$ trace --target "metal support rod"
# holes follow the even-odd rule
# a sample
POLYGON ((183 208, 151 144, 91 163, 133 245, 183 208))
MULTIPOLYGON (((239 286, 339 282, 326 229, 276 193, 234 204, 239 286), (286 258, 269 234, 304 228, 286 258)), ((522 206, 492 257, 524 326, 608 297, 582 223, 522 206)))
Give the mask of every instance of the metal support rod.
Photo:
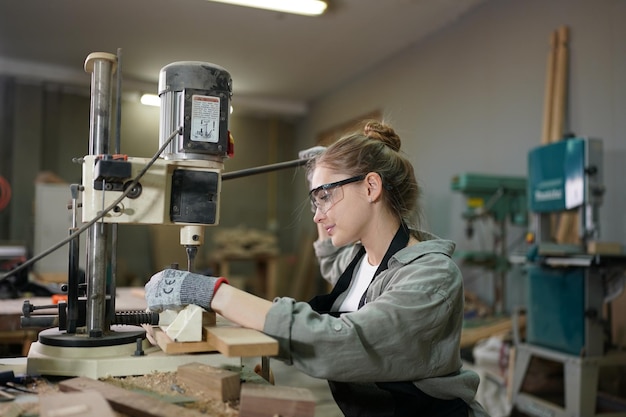
MULTIPOLYGON (((108 244, 110 225, 102 224, 94 224, 89 230, 87 242, 87 314, 86 318, 87 334, 91 337, 101 337, 108 329, 105 322, 107 270, 109 265, 108 258, 108 244)), ((109 154, 109 147, 112 73, 115 69, 116 55, 102 53, 88 55, 85 65, 85 70, 92 73, 91 84, 90 129, 90 155, 109 154)))
POLYGON ((269 357, 265 356, 262 356, 261 361, 262 361, 261 368, 261 375, 266 381, 270 382, 271 375, 270 372, 270 364, 269 357))
POLYGON ((116 98, 116 115, 115 122, 116 120, 115 138, 114 153, 117 154, 121 153, 121 123, 122 113, 121 109, 122 89, 122 49, 118 47, 117 53, 117 57, 116 98))
POLYGON ((305 165, 310 159, 299 159, 297 160, 288 161, 272 164, 251 168, 231 172, 222 174, 222 180, 234 179, 257 174, 262 173, 268 172, 305 165))
POLYGON ((79 246, 80 240, 79 235, 75 233, 76 229, 72 228, 70 232, 73 236, 69 246, 69 259, 68 282, 68 316, 67 331, 70 335, 76 333, 76 324, 78 320, 78 296, 79 278, 80 274, 79 269, 79 246))
POLYGON ((77 217, 78 193, 82 187, 76 184, 70 185, 71 199, 71 227, 69 233, 72 238, 69 243, 68 279, 67 322, 67 330, 68 334, 72 334, 76 333, 78 317, 78 293, 80 273, 79 257, 80 255, 80 236, 77 232, 77 217))
POLYGON ((111 224, 111 242, 110 265, 110 279, 108 283, 108 294, 110 294, 109 305, 110 303, 109 316, 106 321, 107 323, 107 329, 112 322, 115 315, 116 307, 116 293, 117 271, 117 258, 118 236, 119 224, 111 224))
POLYGON ((108 241, 108 233, 109 229, 108 225, 101 227, 97 223, 89 229, 88 236, 87 271, 87 307, 86 322, 88 333, 90 337, 100 337, 104 334, 105 326, 106 291, 107 271, 107 267, 108 263, 106 242, 108 241))

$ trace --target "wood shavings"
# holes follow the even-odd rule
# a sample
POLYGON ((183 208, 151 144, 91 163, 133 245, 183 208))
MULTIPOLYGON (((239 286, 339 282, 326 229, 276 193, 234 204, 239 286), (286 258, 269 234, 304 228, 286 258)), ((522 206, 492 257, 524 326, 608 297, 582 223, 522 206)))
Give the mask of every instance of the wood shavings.
POLYGON ((16 417, 39 416, 39 409, 38 402, 22 403, 13 402, 9 404, 0 404, 0 415, 4 417, 16 417))
MULTIPOLYGON (((153 395, 161 400, 167 401, 212 417, 239 417, 239 401, 224 402, 209 398, 203 398, 203 395, 177 382, 175 372, 156 372, 142 376, 113 377, 101 378, 100 381, 111 384, 118 387, 148 395, 153 395)), ((31 394, 22 394, 31 397, 28 401, 13 401, 9 403, 0 403, 0 417, 35 417, 40 414, 38 397, 31 394)), ((51 377, 49 378, 38 378, 28 387, 37 391, 38 395, 54 394, 60 392, 58 385, 59 378, 51 377)), ((115 417, 131 417, 128 415, 114 411, 115 417)), ((16 392, 16 396, 22 395, 16 392)))
POLYGON ((111 377, 100 380, 128 390, 135 390, 148 391, 166 397, 173 399, 177 397, 192 397, 196 400, 192 402, 187 401, 179 403, 180 406, 196 410, 201 413, 216 417, 232 417, 239 416, 238 409, 239 405, 238 401, 224 402, 209 398, 205 398, 202 394, 187 387, 182 384, 178 384, 175 372, 155 372, 150 374, 139 376, 117 377, 111 377))

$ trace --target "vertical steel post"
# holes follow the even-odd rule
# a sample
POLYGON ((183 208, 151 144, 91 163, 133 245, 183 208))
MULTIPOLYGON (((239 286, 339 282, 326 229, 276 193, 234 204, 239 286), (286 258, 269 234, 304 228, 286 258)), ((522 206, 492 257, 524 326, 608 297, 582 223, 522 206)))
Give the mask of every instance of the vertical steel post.
MULTIPOLYGON (((86 323, 88 337, 101 337, 108 330, 106 322, 106 290, 109 262, 109 242, 110 225, 102 222, 92 225, 88 231, 87 242, 87 263, 86 268, 87 294, 86 323)), ((111 117, 112 75, 116 68, 117 62, 116 55, 105 53, 91 53, 85 61, 85 71, 91 73, 91 93, 89 155, 98 155, 110 153, 109 149, 111 117)))

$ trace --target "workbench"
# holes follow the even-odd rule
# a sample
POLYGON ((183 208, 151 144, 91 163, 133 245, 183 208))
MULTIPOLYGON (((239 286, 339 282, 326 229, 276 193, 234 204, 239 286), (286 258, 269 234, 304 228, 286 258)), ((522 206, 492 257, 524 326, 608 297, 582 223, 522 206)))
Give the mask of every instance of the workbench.
MULTIPOLYGON (((192 375, 185 375, 182 366, 177 372, 156 372, 151 374, 121 378, 109 377, 97 379, 78 377, 65 379, 38 377, 23 385, 33 393, 10 390, 6 393, 15 397, 12 401, 0 401, 0 415, 13 417, 38 415, 42 416, 139 417, 202 417, 207 416, 218 417, 257 416, 314 417, 317 399, 308 388, 280 386, 270 384, 247 365, 207 369, 201 365, 189 364, 197 371, 192 375)), ((0 359, 0 372, 10 368, 18 376, 25 368, 25 358, 0 359)))
MULTIPOLYGON (((158 340, 158 346, 152 346, 149 350, 160 349, 157 353, 145 351, 147 355, 134 359, 141 362, 153 354, 159 364, 153 371, 135 374, 117 374, 109 367, 106 375, 88 376, 81 374, 80 357, 57 358, 59 362, 72 361, 71 369, 76 374, 40 372, 42 376, 30 371, 32 350, 42 343, 35 343, 29 352, 28 346, 37 338, 37 330, 21 330, 20 325, 24 298, 1 302, 0 323, 7 332, 23 332, 25 357, 11 358, 0 358, 0 371, 12 370, 17 375, 30 375, 37 383, 29 387, 37 393, 25 393, 10 390, 6 393, 16 396, 12 401, 0 402, 0 416, 31 415, 41 409, 44 417, 49 409, 63 414, 81 407, 86 415, 101 417, 117 416, 146 417, 164 417, 173 415, 195 417, 204 415, 219 416, 235 416, 296 415, 313 417, 316 399, 308 389, 272 385, 273 378, 269 372, 269 357, 278 354, 277 342, 260 332, 235 326, 219 316, 216 324, 206 329, 209 338, 201 342, 179 342, 158 340), (245 366, 242 357, 263 356, 254 370, 245 366), (103 408, 95 405, 96 400, 118 413, 102 412, 103 408), (59 397, 51 403, 48 395, 59 397), (95 391, 100 398, 90 398, 95 391), (223 397, 215 397, 216 393, 225 393, 223 397), (214 345, 221 354, 215 353, 214 345), (197 393, 198 387, 205 392, 197 393)), ((143 288, 118 288, 116 292, 116 311, 146 310, 143 288)), ((52 305, 49 297, 34 297, 27 300, 36 305, 52 305)), ((55 309, 34 311, 43 314, 55 314, 55 309)), ((131 359, 125 356, 113 359, 122 363, 131 359)), ((157 335, 163 333, 156 326, 152 328, 157 335)))

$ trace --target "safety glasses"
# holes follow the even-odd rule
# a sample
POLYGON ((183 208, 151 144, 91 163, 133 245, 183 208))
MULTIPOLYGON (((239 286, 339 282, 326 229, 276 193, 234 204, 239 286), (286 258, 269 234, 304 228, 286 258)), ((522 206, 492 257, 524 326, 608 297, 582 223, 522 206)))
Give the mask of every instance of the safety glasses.
POLYGON ((311 190, 309 194, 312 206, 312 211, 314 212, 319 209, 324 215, 335 204, 343 199, 343 195, 342 186, 348 184, 364 180, 366 175, 357 176, 335 182, 324 184, 311 190))

